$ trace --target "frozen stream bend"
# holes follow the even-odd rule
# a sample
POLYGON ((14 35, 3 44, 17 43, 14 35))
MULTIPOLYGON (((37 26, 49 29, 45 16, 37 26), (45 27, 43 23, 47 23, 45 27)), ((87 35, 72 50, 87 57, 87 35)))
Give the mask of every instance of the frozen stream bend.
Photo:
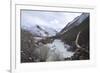
POLYGON ((69 45, 65 44, 64 45, 64 41, 63 43, 60 39, 55 39, 52 43, 48 43, 47 45, 50 49, 51 51, 58 55, 63 59, 64 58, 71 57, 74 53, 70 51, 67 50, 71 47, 69 45))

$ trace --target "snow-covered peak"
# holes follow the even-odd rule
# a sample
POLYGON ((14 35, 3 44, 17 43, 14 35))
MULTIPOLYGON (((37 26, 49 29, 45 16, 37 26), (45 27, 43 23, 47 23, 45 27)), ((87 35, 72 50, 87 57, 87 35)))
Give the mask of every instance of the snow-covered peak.
POLYGON ((46 27, 48 26, 39 25, 35 24, 34 26, 29 25, 25 26, 20 26, 24 29, 30 31, 33 35, 38 36, 46 37, 49 36, 47 37, 54 36, 55 36, 57 32, 57 31, 52 28, 46 27))

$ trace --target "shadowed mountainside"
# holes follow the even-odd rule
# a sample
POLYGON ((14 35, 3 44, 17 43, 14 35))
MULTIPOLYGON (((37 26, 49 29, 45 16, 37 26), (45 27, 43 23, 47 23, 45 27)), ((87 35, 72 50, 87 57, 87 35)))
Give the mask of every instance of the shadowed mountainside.
POLYGON ((79 16, 75 22, 67 26, 63 29, 62 30, 59 34, 59 37, 67 44, 71 45, 72 47, 72 48, 68 50, 75 51, 75 53, 72 57, 73 60, 77 60, 81 59, 79 60, 85 59, 89 59, 89 23, 90 25, 89 20, 89 14, 88 13, 84 13, 80 16, 79 16), (80 19, 81 21, 79 24, 80 19), (67 28, 69 29, 66 29, 67 28))

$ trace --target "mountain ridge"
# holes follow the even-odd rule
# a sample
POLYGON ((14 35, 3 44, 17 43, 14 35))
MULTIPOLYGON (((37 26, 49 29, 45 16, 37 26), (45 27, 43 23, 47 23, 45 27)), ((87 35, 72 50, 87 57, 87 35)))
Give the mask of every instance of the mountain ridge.
POLYGON ((55 36, 57 32, 57 31, 52 28, 40 25, 37 25, 33 26, 29 27, 31 26, 27 27, 29 26, 23 26, 22 30, 23 29, 24 29, 32 33, 33 35, 42 37, 46 37, 55 36))

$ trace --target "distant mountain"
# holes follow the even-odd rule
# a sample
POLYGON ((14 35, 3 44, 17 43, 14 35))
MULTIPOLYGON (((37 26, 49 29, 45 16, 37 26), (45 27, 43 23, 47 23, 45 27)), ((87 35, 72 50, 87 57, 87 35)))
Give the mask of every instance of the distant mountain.
POLYGON ((48 37, 55 36, 57 32, 57 31, 52 28, 47 27, 45 26, 39 25, 35 25, 33 26, 30 25, 26 26, 22 26, 23 29, 30 31, 33 35, 43 37, 48 37))

